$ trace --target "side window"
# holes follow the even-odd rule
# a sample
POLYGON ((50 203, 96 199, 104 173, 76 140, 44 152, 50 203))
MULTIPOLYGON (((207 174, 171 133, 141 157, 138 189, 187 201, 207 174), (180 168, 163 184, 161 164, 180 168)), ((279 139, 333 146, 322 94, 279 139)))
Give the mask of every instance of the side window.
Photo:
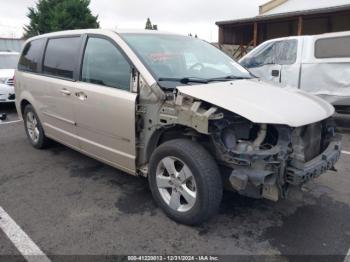
POLYGON ((286 40, 284 41, 280 41, 276 43, 274 48, 275 50, 275 55, 274 62, 275 64, 284 65, 290 65, 295 63, 297 59, 297 55, 298 41, 296 40, 286 40))
POLYGON ((263 46, 253 54, 242 61, 241 62, 242 65, 248 68, 254 68, 263 66, 269 64, 273 64, 274 52, 274 42, 268 44, 263 46))
POLYGON ((46 49, 44 61, 43 73, 48 75, 70 79, 73 79, 73 76, 76 63, 76 57, 79 52, 80 44, 80 37, 69 37, 65 38, 49 39, 46 49))
POLYGON ((315 57, 320 59, 325 58, 346 58, 350 57, 350 36, 346 36, 344 37, 328 38, 324 39, 320 39, 316 41, 315 46, 315 57))
POLYGON ((116 88, 126 90, 130 90, 130 84, 131 68, 128 62, 116 46, 115 46, 109 41, 105 39, 92 37, 88 39, 86 47, 83 61, 82 72, 82 81, 94 84, 102 85, 116 88))
POLYGON ((44 46, 45 40, 46 39, 37 39, 39 40, 34 40, 28 43, 25 47, 20 58, 18 66, 18 69, 22 71, 32 72, 37 73, 39 70, 39 65, 44 46))

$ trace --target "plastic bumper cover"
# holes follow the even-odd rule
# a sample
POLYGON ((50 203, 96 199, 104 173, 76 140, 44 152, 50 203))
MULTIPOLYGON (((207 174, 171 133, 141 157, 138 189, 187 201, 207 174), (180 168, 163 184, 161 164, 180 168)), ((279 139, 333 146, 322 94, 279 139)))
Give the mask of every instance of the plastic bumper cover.
POLYGON ((0 103, 5 102, 3 103, 10 102, 14 102, 15 100, 15 94, 14 87, 12 86, 7 85, 3 84, 0 84, 0 103))

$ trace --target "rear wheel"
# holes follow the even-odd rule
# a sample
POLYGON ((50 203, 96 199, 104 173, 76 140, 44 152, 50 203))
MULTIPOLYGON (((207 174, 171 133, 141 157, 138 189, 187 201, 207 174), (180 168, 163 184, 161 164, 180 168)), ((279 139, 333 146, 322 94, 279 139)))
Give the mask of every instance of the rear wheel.
POLYGON ((32 145, 36 148, 41 149, 45 148, 48 144, 48 138, 46 137, 40 121, 32 105, 27 105, 24 110, 23 118, 24 120, 25 130, 28 138, 32 145))
POLYGON ((150 160, 149 181, 150 187, 154 198, 157 203, 169 217, 180 223, 191 225, 197 225, 207 220, 217 212, 221 202, 223 189, 221 177, 216 162, 208 152, 200 145, 192 141, 184 139, 177 139, 165 143, 155 150, 150 160))

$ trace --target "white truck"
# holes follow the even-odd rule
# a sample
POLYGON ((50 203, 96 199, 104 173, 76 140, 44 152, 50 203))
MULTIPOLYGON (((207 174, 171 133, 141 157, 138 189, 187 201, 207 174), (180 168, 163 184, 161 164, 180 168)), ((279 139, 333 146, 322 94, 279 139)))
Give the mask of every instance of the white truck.
POLYGON ((345 107, 350 107, 350 31, 348 32, 330 33, 321 35, 289 37, 270 40, 263 43, 254 49, 239 61, 245 67, 252 73, 263 80, 273 83, 281 87, 286 87, 297 88, 323 98, 338 108, 345 107))

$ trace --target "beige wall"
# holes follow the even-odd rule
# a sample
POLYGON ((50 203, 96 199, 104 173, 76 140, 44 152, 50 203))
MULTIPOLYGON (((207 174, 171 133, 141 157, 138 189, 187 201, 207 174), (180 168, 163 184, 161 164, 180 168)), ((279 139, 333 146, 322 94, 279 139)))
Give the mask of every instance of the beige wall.
POLYGON ((289 0, 273 0, 271 1, 270 1, 260 6, 259 7, 259 14, 261 15, 273 9, 282 4, 283 4, 289 0))

